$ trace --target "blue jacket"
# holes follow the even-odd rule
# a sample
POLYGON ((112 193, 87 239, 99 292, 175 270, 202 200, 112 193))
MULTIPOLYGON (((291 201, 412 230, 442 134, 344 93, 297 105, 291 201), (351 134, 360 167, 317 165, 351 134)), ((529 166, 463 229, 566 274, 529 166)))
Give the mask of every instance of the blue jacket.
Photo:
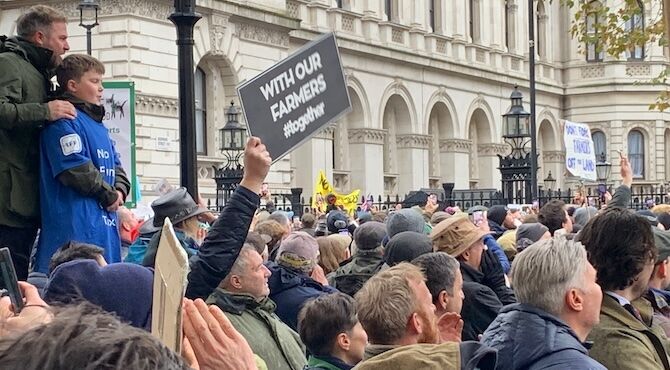
POLYGON ((277 307, 275 313, 283 322, 293 329, 297 331, 297 319, 299 311, 307 300, 326 294, 337 292, 337 290, 329 286, 325 286, 317 282, 310 277, 272 262, 266 264, 272 274, 269 279, 268 283, 270 290, 270 294, 269 298, 276 303, 277 307))
POLYGON ((483 238, 483 242, 490 251, 493 252, 499 261, 504 273, 506 274, 510 273, 511 265, 507 256, 500 245, 492 235, 488 235, 483 238))
POLYGON ((513 304, 503 308, 498 316, 491 324, 484 334, 481 342, 498 350, 498 357, 497 370, 504 370, 513 369, 524 370, 554 369, 607 370, 604 366, 588 356, 587 347, 576 336, 572 329, 558 318, 540 309, 524 304, 513 304))

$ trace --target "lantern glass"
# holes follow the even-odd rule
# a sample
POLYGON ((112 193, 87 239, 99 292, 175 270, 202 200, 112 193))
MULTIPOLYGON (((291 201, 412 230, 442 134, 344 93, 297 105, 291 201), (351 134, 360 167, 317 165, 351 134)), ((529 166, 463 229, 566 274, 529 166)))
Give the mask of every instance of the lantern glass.
POLYGON ((225 150, 230 150, 232 146, 232 134, 231 132, 227 130, 223 130, 223 142, 222 149, 225 150))
POLYGON ((530 135, 529 122, 529 116, 521 116, 519 120, 519 134, 525 136, 526 136, 530 135))
POLYGON ((518 116, 513 114, 506 116, 507 127, 506 134, 508 136, 518 136, 519 132, 518 131, 518 116))

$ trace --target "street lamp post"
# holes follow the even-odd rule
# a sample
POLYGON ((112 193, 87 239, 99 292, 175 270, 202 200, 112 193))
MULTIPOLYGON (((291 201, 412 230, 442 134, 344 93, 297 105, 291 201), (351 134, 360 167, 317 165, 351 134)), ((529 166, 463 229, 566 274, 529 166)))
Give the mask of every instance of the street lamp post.
POLYGON ((177 28, 178 62, 179 92, 179 116, 180 138, 180 170, 181 186, 185 187, 194 199, 198 199, 197 164, 195 133, 195 112, 194 79, 193 48, 194 44, 193 33, 194 25, 202 17, 195 12, 195 0, 174 0, 174 12, 168 17, 177 28))
POLYGON ((80 12, 80 21, 79 26, 80 26, 86 29, 87 53, 89 55, 91 55, 92 47, 92 34, 91 30, 99 25, 98 20, 98 13, 99 5, 96 0, 83 0, 79 3, 78 8, 80 12))
POLYGON ((503 197, 509 203, 525 203, 529 205, 536 195, 531 190, 532 183, 531 179, 533 173, 531 155, 527 149, 528 140, 532 137, 529 125, 529 118, 530 114, 524 110, 522 101, 524 96, 518 91, 518 86, 515 87, 510 97, 511 101, 511 106, 509 111, 503 115, 503 138, 511 148, 510 154, 504 157, 499 155, 503 197))
POLYGON ((531 169, 531 197, 533 200, 537 199, 537 193, 538 189, 537 184, 537 175, 538 167, 537 160, 536 117, 536 102, 535 79, 535 32, 534 19, 535 13, 534 0, 528 0, 528 6, 529 18, 528 22, 529 26, 529 73, 530 107, 530 139, 531 149, 530 153, 531 169))
POLYGON ((215 174, 214 178, 217 185, 217 196, 216 201, 219 212, 227 202, 233 192, 242 180, 244 169, 240 161, 244 152, 247 133, 246 127, 238 121, 239 110, 232 101, 226 112, 227 122, 220 130, 220 144, 219 148, 224 156, 224 162, 220 168, 214 168, 215 174))

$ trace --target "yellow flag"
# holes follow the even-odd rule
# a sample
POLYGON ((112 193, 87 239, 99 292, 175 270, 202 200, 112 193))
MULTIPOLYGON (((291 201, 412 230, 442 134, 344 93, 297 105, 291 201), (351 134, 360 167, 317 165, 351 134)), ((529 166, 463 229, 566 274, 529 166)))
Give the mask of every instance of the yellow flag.
POLYGON ((346 195, 342 195, 337 193, 329 182, 323 170, 320 170, 316 181, 311 207, 321 212, 325 212, 328 206, 326 198, 330 193, 336 196, 336 205, 341 207, 349 214, 353 216, 355 212, 360 194, 360 190, 357 189, 346 195))

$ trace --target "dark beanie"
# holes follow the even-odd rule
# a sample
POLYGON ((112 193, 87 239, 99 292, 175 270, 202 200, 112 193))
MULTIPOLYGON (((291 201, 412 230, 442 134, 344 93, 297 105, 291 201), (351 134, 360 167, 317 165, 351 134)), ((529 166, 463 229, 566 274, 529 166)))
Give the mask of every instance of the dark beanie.
POLYGON ((354 230, 353 238, 357 248, 360 250, 371 250, 380 246, 382 241, 386 235, 386 226, 382 223, 374 221, 369 221, 354 230))
POLYGON ((135 327, 147 330, 151 330, 151 316, 153 296, 153 271, 146 267, 130 263, 116 263, 101 267, 95 260, 75 260, 60 265, 54 270, 45 288, 44 300, 49 304, 58 303, 67 304, 82 300, 88 301, 100 307, 107 312, 114 313, 123 321, 135 327))
POLYGON ((662 213, 657 216, 658 222, 662 224, 664 226, 665 230, 670 230, 670 213, 662 213))
POLYGON ((505 206, 500 205, 496 205, 489 208, 487 216, 489 220, 493 221, 499 225, 503 226, 502 225, 504 221, 507 214, 508 210, 505 206))
POLYGON ((406 232, 401 232, 392 237, 385 246, 385 261, 389 266, 393 266, 401 262, 410 262, 417 257, 424 254, 432 252, 432 243, 430 237, 422 233, 410 231, 404 231, 406 232))
POLYGON ((516 238, 517 242, 523 239, 528 239, 534 243, 535 242, 539 241, 542 236, 548 231, 548 228, 542 224, 538 223, 528 223, 519 225, 516 232, 516 238))

